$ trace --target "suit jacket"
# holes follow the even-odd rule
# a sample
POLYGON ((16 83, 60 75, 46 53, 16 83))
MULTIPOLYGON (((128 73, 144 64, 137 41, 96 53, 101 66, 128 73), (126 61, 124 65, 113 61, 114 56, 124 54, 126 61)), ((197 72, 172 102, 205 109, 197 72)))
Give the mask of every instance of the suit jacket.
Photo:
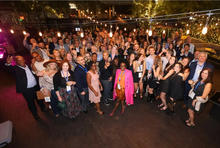
MULTIPOLYGON (((127 104, 131 105, 133 104, 133 100, 134 88, 133 80, 133 76, 131 71, 127 69, 125 69, 125 92, 126 104, 129 105, 127 104)), ((121 71, 121 69, 117 69, 116 74, 114 86, 113 97, 113 99, 116 99, 117 95, 115 89, 116 89, 117 81, 121 71)))
MULTIPOLYGON (((193 61, 190 65, 190 73, 187 80, 191 80, 193 77, 194 76, 197 65, 197 63, 198 61, 194 62, 193 61)), ((206 62, 204 64, 203 70, 205 68, 209 68, 213 71, 214 70, 214 66, 206 62)))
MULTIPOLYGON (((27 78, 25 70, 16 65, 17 66, 8 66, 9 70, 10 71, 15 75, 16 83, 16 92, 18 93, 22 93, 26 91, 27 89, 27 78)), ((37 90, 37 86, 36 84, 36 88, 37 90)), ((31 70, 30 66, 29 69, 31 70)), ((37 81, 37 80, 35 77, 36 81, 37 81)), ((35 76, 34 73, 33 75, 35 76)))

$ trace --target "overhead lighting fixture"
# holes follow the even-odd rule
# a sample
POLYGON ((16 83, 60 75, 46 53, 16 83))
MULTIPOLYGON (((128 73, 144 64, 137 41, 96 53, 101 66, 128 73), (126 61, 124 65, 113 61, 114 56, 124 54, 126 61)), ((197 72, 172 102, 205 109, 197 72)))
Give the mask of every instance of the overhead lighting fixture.
POLYGON ((57 36, 60 37, 61 37, 61 33, 59 32, 57 32, 57 36))
POLYGON ((163 34, 167 33, 165 32, 167 31, 163 30, 163 34))
POLYGON ((127 30, 125 26, 124 31, 126 31, 127 30))
POLYGON ((84 37, 84 33, 82 31, 80 34, 81 39, 82 38, 84 37))
POLYGON ((205 35, 206 34, 208 30, 207 26, 205 26, 202 30, 202 34, 205 35))
POLYGON ((39 32, 39 36, 42 36, 43 35, 42 32, 39 32))
POLYGON ((12 29, 10 29, 11 34, 14 34, 14 30, 12 29))
POLYGON ((72 3, 69 3, 70 9, 77 9, 76 4, 72 3))
POLYGON ((111 30, 109 34, 110 38, 112 38, 113 34, 111 30))
POLYGON ((190 30, 187 30, 186 32, 187 36, 190 32, 190 30))
POLYGON ((26 31, 23 31, 23 35, 26 35, 27 34, 26 31))
POLYGON ((152 30, 149 30, 148 34, 150 35, 148 36, 152 36, 152 30))

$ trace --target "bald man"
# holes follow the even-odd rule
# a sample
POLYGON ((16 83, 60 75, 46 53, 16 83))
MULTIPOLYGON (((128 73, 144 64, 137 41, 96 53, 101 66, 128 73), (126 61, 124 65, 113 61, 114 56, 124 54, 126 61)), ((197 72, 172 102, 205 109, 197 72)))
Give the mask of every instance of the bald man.
POLYGON ((7 67, 8 65, 11 71, 15 74, 16 82, 16 92, 18 93, 22 93, 22 94, 25 99, 27 103, 28 107, 32 114, 35 119, 38 120, 39 118, 35 104, 34 100, 36 100, 42 111, 45 111, 45 107, 42 101, 37 100, 36 92, 37 86, 37 82, 30 68, 26 65, 25 60, 22 56, 16 56, 15 58, 16 64, 15 66, 11 66, 12 61, 13 59, 12 57, 8 57, 7 60, 7 67))
POLYGON ((86 67, 85 66, 85 60, 82 56, 78 56, 77 59, 77 66, 74 71, 74 76, 76 83, 77 93, 80 99, 81 103, 84 113, 87 113, 88 111, 89 99, 88 91, 88 87, 86 79, 87 71, 88 71, 86 67))

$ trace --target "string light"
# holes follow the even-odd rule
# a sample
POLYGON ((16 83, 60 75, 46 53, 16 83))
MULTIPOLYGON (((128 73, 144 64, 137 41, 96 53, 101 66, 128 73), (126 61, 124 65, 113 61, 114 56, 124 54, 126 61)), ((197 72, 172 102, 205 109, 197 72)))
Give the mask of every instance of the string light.
POLYGON ((39 32, 39 36, 42 36, 43 35, 42 32, 39 32))
POLYGON ((61 33, 59 32, 57 32, 57 36, 60 37, 61 37, 61 33))
POLYGON ((146 31, 147 35, 149 32, 148 28, 146 31))
POLYGON ((26 35, 27 34, 26 31, 23 31, 23 35, 26 35))
POLYGON ((202 33, 204 36, 206 34, 208 30, 207 26, 205 26, 204 28, 203 26, 202 33))
POLYGON ((190 30, 187 30, 186 32, 187 36, 190 32, 190 30))
POLYGON ((80 34, 81 39, 82 38, 84 37, 84 33, 82 31, 80 34))
POLYGON ((10 29, 10 31, 13 35, 14 34, 14 30, 12 29, 10 29))
POLYGON ((111 30, 109 34, 110 38, 112 38, 113 34, 111 30))
POLYGON ((148 34, 150 35, 148 36, 152 36, 152 30, 149 30, 148 34))

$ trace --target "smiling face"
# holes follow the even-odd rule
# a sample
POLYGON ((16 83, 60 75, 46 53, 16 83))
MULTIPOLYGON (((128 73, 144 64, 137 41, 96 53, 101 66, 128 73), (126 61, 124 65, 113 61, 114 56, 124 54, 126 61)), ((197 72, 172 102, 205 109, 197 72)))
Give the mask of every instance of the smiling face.
POLYGON ((126 68, 126 64, 122 62, 120 65, 120 68, 123 72, 126 68))
POLYGON ((200 52, 198 58, 199 62, 203 63, 206 62, 207 58, 207 54, 203 52, 200 52))
POLYGON ((63 62, 62 69, 64 71, 68 71, 69 69, 69 65, 66 61, 64 64, 63 62))
POLYGON ((182 65, 185 67, 187 64, 188 66, 189 60, 188 58, 184 58, 182 61, 182 65))
POLYGON ((175 63, 176 59, 176 57, 171 57, 169 61, 169 64, 172 65, 175 63))
POLYGON ((174 70, 176 73, 177 73, 181 71, 181 66, 178 62, 176 65, 175 63, 174 70))
POLYGON ((208 73, 209 74, 208 70, 204 70, 203 72, 202 70, 201 77, 204 82, 208 77, 208 73))

